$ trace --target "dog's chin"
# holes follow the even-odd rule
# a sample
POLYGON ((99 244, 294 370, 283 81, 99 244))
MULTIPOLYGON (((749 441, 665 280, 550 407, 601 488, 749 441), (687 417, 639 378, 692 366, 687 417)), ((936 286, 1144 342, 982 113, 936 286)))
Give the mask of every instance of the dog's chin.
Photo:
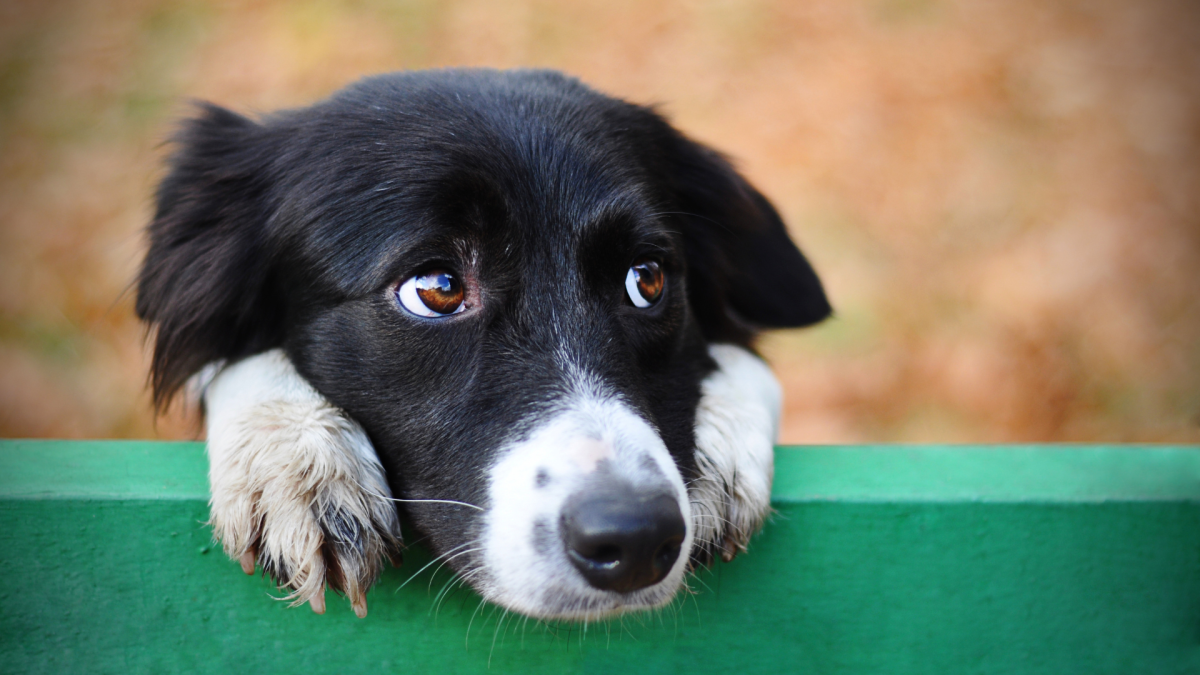
POLYGON ((484 599, 511 611, 517 612, 537 619, 587 622, 616 617, 628 613, 664 607, 672 602, 684 584, 686 564, 677 564, 676 568, 658 584, 630 593, 619 593, 588 588, 582 578, 573 584, 553 585, 531 593, 487 586, 478 589, 484 599))

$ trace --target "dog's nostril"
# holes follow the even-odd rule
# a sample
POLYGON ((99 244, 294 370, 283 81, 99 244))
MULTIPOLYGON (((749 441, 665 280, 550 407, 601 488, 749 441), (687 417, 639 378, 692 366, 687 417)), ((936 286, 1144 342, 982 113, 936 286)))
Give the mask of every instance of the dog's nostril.
POLYGON ((679 536, 672 538, 661 545, 654 555, 656 565, 661 569, 668 570, 672 567, 679 555, 683 537, 679 536))
POLYGON ((610 566, 619 563, 622 553, 621 549, 615 546, 601 546, 594 554, 587 556, 587 559, 598 565, 606 565, 610 566))
POLYGON ((686 529, 677 500, 674 496, 660 491, 645 493, 628 486, 620 485, 591 490, 571 498, 564 508, 562 516, 562 534, 567 554, 576 568, 591 586, 603 590, 630 592, 658 583, 669 573, 679 556, 686 529))

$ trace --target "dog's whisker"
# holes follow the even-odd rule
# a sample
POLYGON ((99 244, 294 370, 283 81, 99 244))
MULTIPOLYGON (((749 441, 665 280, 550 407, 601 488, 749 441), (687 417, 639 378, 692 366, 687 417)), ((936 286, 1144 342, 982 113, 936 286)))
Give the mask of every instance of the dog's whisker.
POLYGON ((442 588, 434 599, 432 610, 432 614, 436 620, 440 615, 440 609, 445 600, 456 590, 466 586, 463 575, 456 575, 449 580, 442 588))
MULTIPOLYGON (((454 574, 448 582, 442 588, 438 595, 434 597, 435 613, 436 616, 436 609, 440 609, 441 601, 444 600, 445 593, 452 588, 451 584, 457 582, 465 585, 465 582, 474 577, 477 573, 481 571, 482 566, 478 566, 459 574, 454 574)), ((434 576, 437 573, 435 569, 434 576)), ((430 583, 432 583, 432 577, 430 583)))
POLYGON ((733 521, 723 516, 712 513, 699 513, 693 512, 692 517, 705 519, 716 520, 728 525, 733 525, 733 521))
POLYGON ((488 659, 488 668, 490 668, 492 658, 495 649, 497 637, 506 618, 509 614, 509 610, 505 608, 500 618, 494 631, 491 647, 488 659))
POLYGON ((410 499, 388 498, 384 497, 390 501, 404 503, 440 503, 463 506, 482 511, 487 511, 483 507, 460 501, 453 500, 433 499, 410 499))
MULTIPOLYGON (((482 574, 485 569, 480 565, 463 572, 455 577, 452 581, 456 581, 460 588, 465 588, 471 580, 482 574)), ((437 609, 440 610, 441 603, 448 597, 448 593, 438 602, 437 609)), ((453 592, 454 588, 452 585, 449 590, 453 592)))
POLYGON ((473 504, 455 500, 431 499, 404 499, 385 496, 369 490, 360 484, 359 487, 366 493, 379 499, 392 502, 403 503, 442 503, 463 506, 475 509, 481 511, 486 511, 486 509, 473 504))
MULTIPOLYGON (((487 621, 494 617, 499 608, 497 606, 489 604, 490 609, 486 616, 483 618, 483 623, 485 626, 487 621)), ((468 636, 469 638, 470 625, 469 623, 468 628, 468 636)))
POLYGON ((440 555, 436 556, 412 575, 398 587, 395 592, 397 592, 431 566, 439 562, 439 560, 445 556, 456 552, 463 548, 478 543, 472 540, 451 549, 440 555))
POLYGON ((434 599, 434 607, 433 614, 435 618, 439 615, 441 606, 444 601, 454 589, 456 584, 460 587, 465 587, 468 580, 474 577, 482 568, 476 567, 454 576, 445 584, 434 599))
POLYGON ((435 619, 439 616, 440 611, 441 601, 452 584, 459 580, 458 575, 453 575, 442 587, 434 598, 433 600, 431 613, 435 619))
POLYGON ((530 618, 528 615, 524 615, 521 623, 520 642, 520 646, 522 650, 524 650, 525 644, 525 637, 529 619, 530 618))
POLYGON ((443 558, 440 564, 436 567, 431 575, 428 588, 431 590, 432 583, 437 574, 449 561, 462 555, 465 555, 477 552, 484 549, 481 547, 476 547, 455 553, 455 554, 443 558))
POLYGON ((476 616, 480 611, 482 607, 486 604, 486 601, 481 598, 476 608, 472 613, 466 629, 466 634, 464 640, 464 650, 469 649, 469 638, 471 629, 476 616))
POLYGON ((715 593, 714 589, 705 581, 697 575, 693 575, 689 578, 693 581, 705 587, 709 593, 715 593))

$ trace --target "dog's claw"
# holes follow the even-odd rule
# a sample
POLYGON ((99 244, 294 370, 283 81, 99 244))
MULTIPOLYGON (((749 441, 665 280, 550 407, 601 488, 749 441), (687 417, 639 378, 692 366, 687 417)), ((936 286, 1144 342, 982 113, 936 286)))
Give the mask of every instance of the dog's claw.
POLYGON ((736 556, 742 547, 732 536, 726 536, 723 540, 721 545, 720 552, 722 560, 727 563, 732 561, 736 556))
MULTIPOLYGON (((323 595, 328 587, 350 598, 355 614, 362 618, 368 613, 365 594, 377 578, 386 559, 395 565, 399 563, 401 542, 395 512, 381 509, 355 525, 362 538, 353 546, 343 545, 332 532, 348 529, 344 522, 333 522, 326 511, 309 510, 288 521, 281 521, 276 530, 288 533, 293 539, 273 540, 259 535, 249 547, 228 536, 222 537, 230 554, 238 561, 243 572, 253 575, 256 570, 256 563, 261 562, 264 573, 275 581, 281 590, 290 591, 283 599, 290 601, 292 606, 309 603, 314 614, 323 614, 327 606, 323 595), (302 541, 307 548, 299 551, 287 545, 302 541)), ((213 529, 226 533, 237 530, 220 527, 221 519, 213 529)), ((263 517, 270 523, 273 517, 267 511, 263 517)))
POLYGON ((352 599, 352 607, 354 612, 359 619, 365 618, 367 615, 367 604, 365 595, 360 595, 352 599))

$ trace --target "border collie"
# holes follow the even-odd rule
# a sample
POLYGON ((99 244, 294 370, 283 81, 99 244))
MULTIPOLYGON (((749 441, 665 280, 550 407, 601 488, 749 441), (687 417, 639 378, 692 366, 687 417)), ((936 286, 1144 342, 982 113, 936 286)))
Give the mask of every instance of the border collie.
POLYGON ((716 152, 684 137, 653 110, 605 96, 556 71, 456 69, 371 76, 312 106, 251 120, 210 104, 182 126, 148 231, 149 249, 138 280, 137 313, 154 330, 151 383, 160 409, 190 382, 200 382, 206 414, 213 532, 248 574, 259 564, 296 601, 323 613, 327 586, 347 596, 359 617, 385 558, 398 565, 401 546, 398 507, 433 550, 487 600, 533 617, 589 620, 667 603, 683 585, 686 570, 742 551, 768 512, 780 399, 778 383, 750 347, 756 330, 814 324, 831 313, 819 279, 787 234, 775 209, 716 152))

